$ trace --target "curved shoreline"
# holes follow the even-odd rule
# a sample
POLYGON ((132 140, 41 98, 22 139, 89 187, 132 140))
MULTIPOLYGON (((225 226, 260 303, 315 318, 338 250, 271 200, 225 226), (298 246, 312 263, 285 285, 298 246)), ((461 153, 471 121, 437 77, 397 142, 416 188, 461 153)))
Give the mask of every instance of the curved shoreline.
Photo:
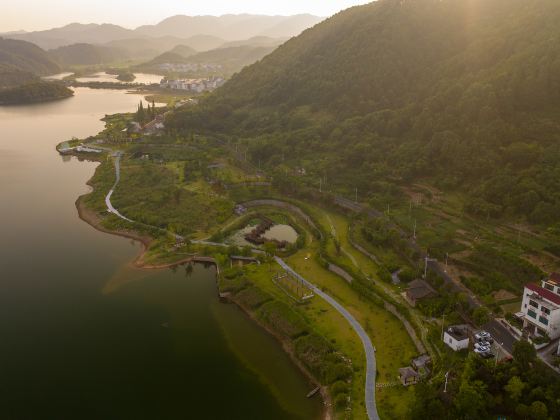
MULTIPOLYGON (((139 242, 143 247, 136 259, 130 263, 135 268, 143 270, 157 270, 175 267, 194 261, 192 256, 173 263, 158 265, 147 265, 143 263, 143 259, 154 239, 148 236, 143 236, 136 232, 132 231, 117 231, 108 229, 102 226, 100 217, 92 210, 87 208, 82 200, 91 193, 87 193, 79 197, 75 203, 78 213, 80 219, 88 224, 98 231, 112 235, 118 236, 139 242)), ((320 383, 303 365, 296 357, 289 343, 273 330, 262 323, 246 308, 238 302, 233 297, 227 297, 228 301, 234 303, 237 307, 241 309, 246 316, 278 341, 282 348, 288 355, 291 361, 309 382, 320 387, 320 394, 324 404, 324 409, 321 418, 325 420, 330 420, 334 419, 332 401, 330 394, 327 388, 320 383)), ((94 188, 88 180, 87 185, 94 188)))

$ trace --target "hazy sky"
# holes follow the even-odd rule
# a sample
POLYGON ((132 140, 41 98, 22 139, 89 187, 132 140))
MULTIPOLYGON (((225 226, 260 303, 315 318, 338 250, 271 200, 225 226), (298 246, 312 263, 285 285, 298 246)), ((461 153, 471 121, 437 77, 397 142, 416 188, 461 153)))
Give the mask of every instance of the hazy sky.
POLYGON ((0 33, 18 30, 41 30, 64 25, 71 22, 90 23, 112 23, 132 28, 144 24, 153 24, 167 17, 178 14, 197 15, 218 15, 232 13, 252 13, 274 15, 289 15, 301 13, 308 13, 321 16, 329 16, 350 6, 367 3, 372 0, 231 0, 227 1, 221 0, 0 0, 0 33))

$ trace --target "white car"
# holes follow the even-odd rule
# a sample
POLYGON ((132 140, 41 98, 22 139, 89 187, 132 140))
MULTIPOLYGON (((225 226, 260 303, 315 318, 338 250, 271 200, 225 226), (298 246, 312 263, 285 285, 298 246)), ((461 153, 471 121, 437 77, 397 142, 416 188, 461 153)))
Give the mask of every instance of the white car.
POLYGON ((482 341, 474 344, 475 349, 476 348, 489 347, 492 345, 488 342, 486 341, 482 341))
POLYGON ((485 331, 481 331, 477 333, 476 333, 474 337, 475 337, 475 340, 480 342, 481 341, 493 342, 493 339, 489 333, 485 331))
POLYGON ((485 347, 483 347, 475 348, 474 351, 475 353, 480 354, 484 354, 490 352, 490 350, 491 350, 489 346, 485 347))

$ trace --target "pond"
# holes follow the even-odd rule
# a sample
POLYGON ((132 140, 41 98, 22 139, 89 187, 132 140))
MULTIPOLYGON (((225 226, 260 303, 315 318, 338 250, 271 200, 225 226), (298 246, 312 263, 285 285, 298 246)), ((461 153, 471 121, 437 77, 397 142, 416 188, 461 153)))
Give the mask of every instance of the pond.
MULTIPOLYGON (((261 236, 271 241, 275 240, 280 242, 285 241, 290 244, 295 244, 298 238, 298 233, 292 226, 285 224, 275 224, 261 236)), ((257 225, 249 225, 237 231, 227 239, 229 243, 239 246, 255 246, 252 244, 245 239, 245 235, 250 234, 257 225)))
POLYGON ((284 224, 278 224, 280 225, 275 225, 263 234, 263 237, 270 240, 285 241, 288 243, 292 244, 296 242, 298 238, 298 234, 296 230, 292 226, 284 224))

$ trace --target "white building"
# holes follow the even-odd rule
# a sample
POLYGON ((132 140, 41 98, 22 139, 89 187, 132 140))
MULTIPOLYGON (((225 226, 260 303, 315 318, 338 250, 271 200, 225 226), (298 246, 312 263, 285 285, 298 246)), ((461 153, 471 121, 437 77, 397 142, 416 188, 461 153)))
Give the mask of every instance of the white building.
POLYGON ((548 279, 541 282, 541 286, 534 284, 529 284, 525 286, 521 310, 524 314, 523 319, 523 326, 531 335, 542 336, 546 334, 552 339, 560 338, 560 275, 555 273, 548 279))
POLYGON ((212 78, 194 79, 162 80, 159 87, 166 88, 177 90, 183 90, 191 92, 200 93, 213 90, 221 86, 225 81, 223 78, 217 77, 210 77, 212 78))
POLYGON ((464 349, 468 349, 470 340, 468 333, 468 327, 465 325, 450 326, 444 333, 444 342, 451 348, 455 351, 463 350, 464 349))

